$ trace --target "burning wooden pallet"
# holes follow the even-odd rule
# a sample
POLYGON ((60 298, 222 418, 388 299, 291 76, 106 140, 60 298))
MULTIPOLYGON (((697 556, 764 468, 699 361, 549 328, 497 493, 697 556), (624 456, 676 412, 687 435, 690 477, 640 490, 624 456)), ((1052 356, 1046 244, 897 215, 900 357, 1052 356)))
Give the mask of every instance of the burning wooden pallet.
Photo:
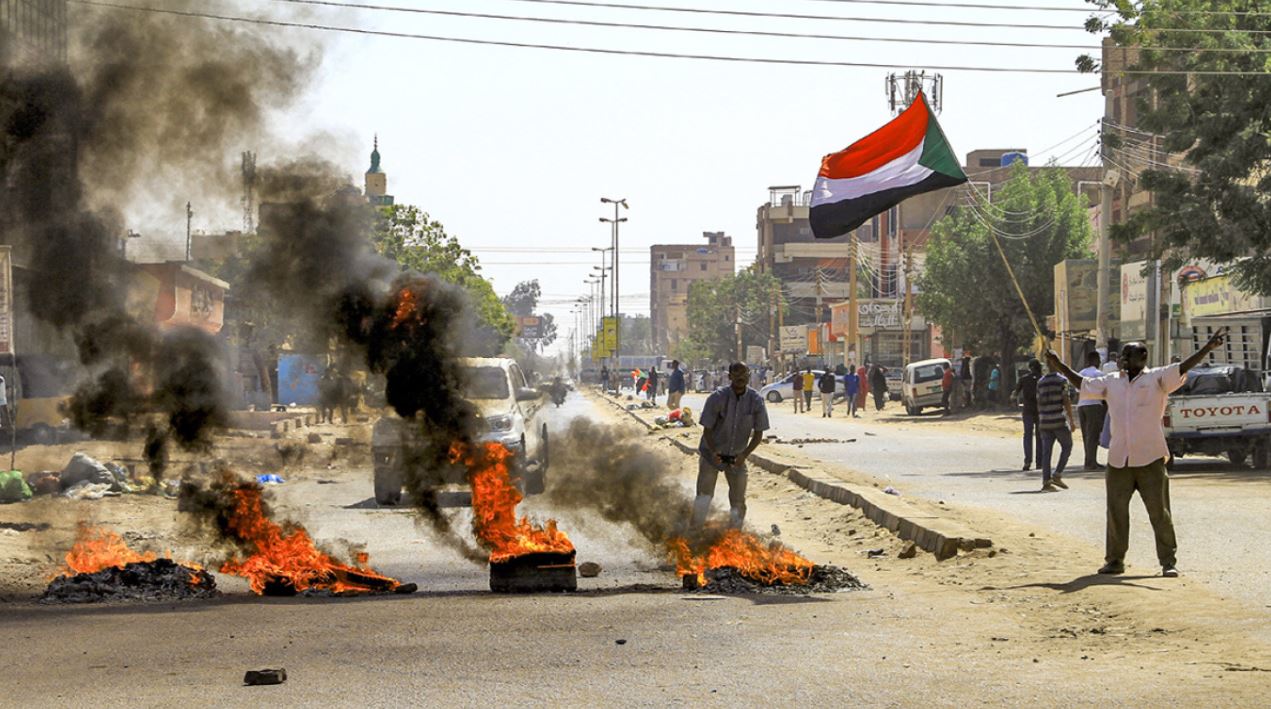
POLYGON ((565 552, 538 552, 514 556, 490 563, 490 588, 492 592, 503 593, 571 592, 577 590, 577 571, 575 561, 575 550, 565 552))

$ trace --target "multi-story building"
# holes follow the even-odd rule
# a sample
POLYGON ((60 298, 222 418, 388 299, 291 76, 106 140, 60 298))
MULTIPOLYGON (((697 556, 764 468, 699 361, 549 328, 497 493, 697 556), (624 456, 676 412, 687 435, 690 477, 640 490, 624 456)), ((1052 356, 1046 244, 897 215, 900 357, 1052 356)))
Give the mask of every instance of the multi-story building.
POLYGON ((732 238, 721 232, 705 232, 706 245, 681 244, 671 245, 655 245, 651 247, 650 290, 650 305, 652 338, 660 353, 671 353, 688 332, 687 306, 689 289, 694 282, 732 276, 735 272, 735 255, 732 238))

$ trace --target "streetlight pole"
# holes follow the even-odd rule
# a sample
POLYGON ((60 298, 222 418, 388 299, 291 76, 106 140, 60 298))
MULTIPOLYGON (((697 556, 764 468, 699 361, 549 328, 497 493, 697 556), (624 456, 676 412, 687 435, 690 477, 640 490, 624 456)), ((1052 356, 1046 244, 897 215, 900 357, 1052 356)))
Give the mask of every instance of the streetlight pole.
MULTIPOLYGON (((619 216, 619 205, 624 210, 630 208, 625 198, 613 199, 601 197, 602 204, 614 204, 614 216, 612 220, 602 217, 599 221, 611 224, 611 247, 613 251, 612 310, 620 333, 621 319, 620 306, 619 269, 619 231, 621 223, 627 221, 627 218, 619 216)), ((618 358, 621 347, 621 337, 619 337, 613 354, 615 365, 619 362, 618 358)))

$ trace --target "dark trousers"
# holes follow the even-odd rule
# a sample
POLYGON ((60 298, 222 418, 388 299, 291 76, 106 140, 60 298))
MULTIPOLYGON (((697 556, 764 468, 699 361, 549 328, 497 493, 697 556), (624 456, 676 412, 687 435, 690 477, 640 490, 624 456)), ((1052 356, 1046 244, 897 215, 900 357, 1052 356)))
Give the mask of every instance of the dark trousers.
POLYGON ((951 393, 951 389, 944 389, 942 395, 942 407, 947 411, 949 407, 949 402, 951 393))
POLYGON ((1025 411, 1023 415, 1023 446, 1025 467, 1030 467, 1034 459, 1034 451, 1036 451, 1036 459, 1039 464, 1043 461, 1041 436, 1036 414, 1025 411))
POLYGON ((803 392, 804 404, 806 412, 811 412, 811 403, 813 396, 813 391, 805 389, 803 392))
POLYGON ((872 389, 875 402, 876 410, 882 410, 886 399, 887 393, 886 389, 877 388, 872 389))
POLYGON ((1144 503, 1153 528, 1158 559, 1163 567, 1175 566, 1177 545, 1170 507, 1169 479, 1163 457, 1145 466, 1116 468, 1109 465, 1106 471, 1107 511, 1106 562, 1123 563, 1128 547, 1130 521, 1129 506, 1133 493, 1137 490, 1144 503))
POLYGON ((1089 468, 1098 467, 1097 454, 1107 408, 1105 403, 1101 402, 1094 405, 1087 405, 1077 406, 1078 410, 1084 451, 1084 467, 1089 468))
POLYGON ((1040 460, 1043 477, 1043 484, 1049 484, 1053 477, 1061 477, 1070 456, 1073 444, 1071 432, 1066 425, 1062 428, 1041 430, 1040 434, 1041 440, 1041 455, 1040 460), (1055 468, 1052 476, 1051 459, 1053 448, 1057 441, 1060 446, 1060 454, 1058 463, 1055 468))

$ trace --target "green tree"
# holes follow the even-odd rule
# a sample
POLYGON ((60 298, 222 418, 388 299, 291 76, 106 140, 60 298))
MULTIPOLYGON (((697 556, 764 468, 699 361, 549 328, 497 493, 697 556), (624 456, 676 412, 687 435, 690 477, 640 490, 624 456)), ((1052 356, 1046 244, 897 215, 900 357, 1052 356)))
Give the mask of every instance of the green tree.
POLYGON ((760 274, 752 267, 731 276, 719 279, 696 281, 691 285, 688 296, 688 313, 689 335, 670 353, 685 362, 718 361, 730 361, 736 357, 737 347, 736 327, 740 319, 743 349, 749 346, 768 347, 768 321, 772 295, 779 290, 779 281, 770 274, 760 274))
POLYGON ((619 336, 621 351, 623 355, 655 355, 651 327, 651 319, 644 315, 621 315, 619 336))
MULTIPOLYGON (((1173 265, 1195 258, 1230 264, 1239 284, 1263 294, 1271 292, 1271 104, 1271 12, 1248 12, 1266 6, 1237 0, 1147 0, 1137 3, 1096 0, 1091 3, 1116 14, 1089 20, 1086 27, 1097 33, 1107 29, 1118 46, 1135 48, 1136 61, 1129 71, 1158 72, 1125 76, 1142 82, 1143 90, 1137 92, 1134 126, 1105 126, 1105 159, 1124 173, 1141 170, 1139 185, 1155 194, 1152 203, 1112 229, 1113 237, 1124 242, 1152 234, 1154 253, 1173 265), (1150 134, 1160 134, 1163 151, 1152 149, 1150 134), (1161 47, 1187 47, 1189 51, 1169 51, 1161 47)), ((1101 68, 1093 57, 1083 56, 1078 59, 1078 68, 1091 72, 1101 68)))
POLYGON ((1029 169, 1017 163, 1008 181, 993 192, 992 206, 975 200, 935 223, 928 247, 918 304, 923 314, 957 339, 956 343, 980 352, 999 351, 1008 363, 1033 337, 1032 327, 991 237, 994 231, 1034 314, 1040 319, 1052 310, 1054 265, 1064 259, 1086 257, 1092 230, 1081 197, 1076 194, 1066 173, 1060 169, 1042 169, 1030 174, 1029 169))
POLYGON ((372 234, 372 244, 378 253, 397 262, 401 269, 433 274, 444 281, 464 288, 470 295, 480 326, 477 339, 479 348, 489 354, 499 352, 515 331, 515 321, 495 292, 489 280, 483 277, 477 257, 460 245, 456 237, 446 233, 443 226, 417 207, 408 205, 382 206, 372 234))
MULTIPOLYGON (((508 312, 515 317, 527 317, 535 314, 541 294, 541 289, 537 279, 518 283, 508 295, 503 297, 502 301, 508 312)), ((557 328, 552 313, 543 313, 538 315, 542 320, 541 337, 534 340, 524 340, 525 345, 537 350, 542 350, 554 342, 557 336, 557 328)))

